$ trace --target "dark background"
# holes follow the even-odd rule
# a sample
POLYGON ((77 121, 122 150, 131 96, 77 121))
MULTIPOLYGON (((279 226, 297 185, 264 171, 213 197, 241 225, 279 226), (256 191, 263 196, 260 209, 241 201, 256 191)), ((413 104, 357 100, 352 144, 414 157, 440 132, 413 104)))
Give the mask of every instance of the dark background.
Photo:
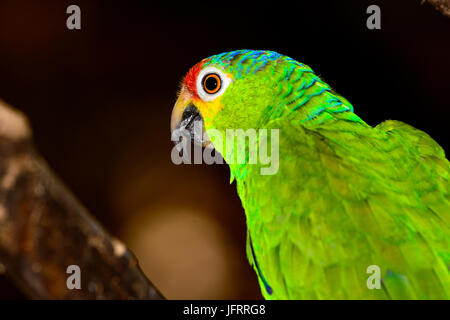
MULTIPOLYGON (((234 185, 229 185, 229 172, 226 166, 189 165, 177 166, 170 161, 171 142, 169 128, 170 115, 180 79, 191 66, 203 58, 217 53, 238 49, 268 49, 277 51, 309 65, 326 81, 354 105, 356 113, 373 126, 386 119, 401 120, 427 132, 448 151, 448 137, 450 53, 450 20, 419 0, 353 1, 313 1, 234 3, 227 1, 207 2, 197 5, 190 2, 154 6, 148 1, 46 1, 0 0, 0 97, 27 114, 31 122, 37 147, 54 170, 107 229, 126 243, 136 254, 146 274, 168 298, 261 298, 255 277, 245 258, 245 218, 234 185), (374 3, 381 7, 382 30, 366 29, 366 7, 374 3), (81 30, 68 30, 66 9, 71 3, 81 6, 81 30)), ((23 297, 5 277, 0 275, 0 298, 19 298, 23 297)))

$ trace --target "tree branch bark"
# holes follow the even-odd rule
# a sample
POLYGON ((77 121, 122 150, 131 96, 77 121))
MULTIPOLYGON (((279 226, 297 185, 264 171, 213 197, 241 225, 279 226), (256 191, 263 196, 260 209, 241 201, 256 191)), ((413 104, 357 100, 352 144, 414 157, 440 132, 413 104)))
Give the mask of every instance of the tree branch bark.
MULTIPOLYGON (((450 0, 427 0, 427 1, 431 4, 439 11, 444 15, 445 15, 448 17, 450 17, 450 0)), ((421 0, 424 1, 426 1, 425 0, 421 0)))
POLYGON ((31 298, 40 299, 164 299, 142 272, 134 255, 118 240, 110 236, 69 191, 55 176, 33 147, 31 130, 25 116, 0 101, 0 270, 4 269, 8 277, 31 298), (71 274, 66 272, 69 265, 78 265, 81 272, 81 289, 69 289, 66 283, 71 274))

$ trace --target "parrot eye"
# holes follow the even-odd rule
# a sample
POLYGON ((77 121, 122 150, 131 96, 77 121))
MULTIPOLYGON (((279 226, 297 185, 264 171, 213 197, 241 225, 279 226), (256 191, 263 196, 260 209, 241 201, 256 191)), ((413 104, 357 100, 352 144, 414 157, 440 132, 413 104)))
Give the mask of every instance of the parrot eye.
POLYGON ((216 93, 220 90, 221 86, 221 82, 220 76, 215 73, 211 73, 204 76, 202 81, 203 87, 203 88, 207 93, 212 94, 216 93))
POLYGON ((204 101, 208 102, 212 101, 219 96, 223 94, 226 89, 231 82, 230 77, 226 75, 223 71, 213 66, 208 66, 202 70, 198 75, 196 81, 196 90, 200 98, 204 101))

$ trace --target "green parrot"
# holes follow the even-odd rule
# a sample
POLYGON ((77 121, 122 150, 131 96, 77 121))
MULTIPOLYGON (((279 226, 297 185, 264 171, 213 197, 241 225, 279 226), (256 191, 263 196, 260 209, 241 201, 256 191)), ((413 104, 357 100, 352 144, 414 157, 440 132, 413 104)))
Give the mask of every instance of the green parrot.
POLYGON ((172 112, 171 132, 182 129, 189 131, 191 139, 220 153, 230 168, 231 182, 236 180, 237 190, 246 214, 247 232, 247 256, 257 275, 263 296, 267 299, 450 299, 450 166, 443 150, 428 134, 400 121, 388 120, 372 128, 355 114, 352 105, 315 74, 309 66, 272 51, 238 50, 209 57, 192 67, 182 81, 177 101, 172 112), (268 162, 235 161, 241 152, 248 161, 254 146, 271 137, 265 145, 278 152, 278 161, 272 173, 262 173, 268 162), (213 139, 209 132, 223 133, 228 139, 227 130, 252 130, 257 132, 257 140, 246 139, 236 152, 237 141, 226 145, 219 139, 213 139), (201 126, 208 134, 195 138, 194 121, 201 121, 201 126))

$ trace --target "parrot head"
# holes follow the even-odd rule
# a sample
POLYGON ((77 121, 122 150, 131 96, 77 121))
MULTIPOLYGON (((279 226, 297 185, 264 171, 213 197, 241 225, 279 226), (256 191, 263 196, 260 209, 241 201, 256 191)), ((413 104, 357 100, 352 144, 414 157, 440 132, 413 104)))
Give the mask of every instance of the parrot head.
MULTIPOLYGON (((203 129, 207 130, 213 128, 218 130, 256 128, 265 108, 272 103, 271 98, 276 96, 273 93, 276 89, 272 80, 277 72, 276 66, 277 60, 282 56, 276 52, 266 51, 240 50, 221 54, 204 59, 192 67, 182 81, 178 97, 172 112, 171 123, 171 131, 181 127, 191 131, 195 130, 192 124, 196 121, 202 121, 203 129)), ((195 140, 205 145, 211 143, 206 136, 206 140, 195 140)))
POLYGON ((189 132, 192 140, 205 146, 214 146, 214 141, 211 142, 207 135, 195 134, 196 127, 194 123, 200 123, 202 132, 214 129, 223 132, 229 129, 239 129, 246 130, 251 128, 257 130, 264 127, 269 121, 285 115, 296 110, 315 97, 327 92, 326 101, 311 104, 312 108, 301 108, 300 116, 305 119, 314 118, 321 109, 320 104, 346 111, 352 110, 351 105, 343 98, 332 92, 331 88, 318 77, 314 73, 310 67, 291 58, 272 51, 250 50, 237 50, 216 55, 202 60, 191 68, 181 82, 181 87, 171 117, 171 133, 180 128, 189 132))

